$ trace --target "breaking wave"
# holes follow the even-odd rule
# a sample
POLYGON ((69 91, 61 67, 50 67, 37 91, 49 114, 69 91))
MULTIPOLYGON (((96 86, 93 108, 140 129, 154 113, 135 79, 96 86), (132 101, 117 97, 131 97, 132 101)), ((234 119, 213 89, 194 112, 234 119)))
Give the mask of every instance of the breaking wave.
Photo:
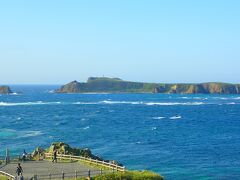
MULTIPOLYGON (((105 101, 91 102, 45 102, 41 101, 31 102, 0 102, 0 106, 23 106, 42 105, 98 105, 107 104, 111 105, 118 104, 123 104, 138 105, 157 106, 190 106, 205 105, 209 105, 220 104, 217 102, 194 102, 153 102, 135 101, 117 101, 103 100, 105 101)), ((239 103, 231 102, 226 102, 222 104, 237 104, 239 103)))
POLYGON ((86 130, 90 128, 90 126, 87 126, 82 128, 84 130, 86 130))
POLYGON ((150 103, 146 103, 146 105, 151 105, 149 106, 154 105, 167 106, 182 105, 203 105, 207 103, 201 102, 187 102, 183 103, 177 102, 148 102, 150 103))
POLYGON ((170 119, 174 120, 177 119, 181 119, 183 117, 179 116, 173 116, 168 119, 170 119))
POLYGON ((0 106, 24 106, 39 105, 52 105, 61 104, 61 102, 47 102, 38 101, 34 102, 21 102, 17 103, 7 102, 0 102, 0 106))
POLYGON ((158 120, 165 119, 167 117, 153 117, 152 119, 158 120))

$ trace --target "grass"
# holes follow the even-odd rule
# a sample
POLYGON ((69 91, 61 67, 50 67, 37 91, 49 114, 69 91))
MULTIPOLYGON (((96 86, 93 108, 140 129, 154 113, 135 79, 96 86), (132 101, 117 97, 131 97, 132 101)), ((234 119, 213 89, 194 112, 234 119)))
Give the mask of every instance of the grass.
MULTIPOLYGON (((95 180, 163 180, 164 178, 158 174, 155 173, 150 171, 127 171, 123 173, 119 172, 111 173, 103 175, 99 175, 92 178, 90 179, 95 180)), ((87 178, 79 178, 76 180, 84 180, 87 178)), ((67 179, 70 180, 75 180, 73 179, 67 179)))
POLYGON ((103 175, 97 176, 92 179, 97 180, 163 180, 163 176, 162 178, 160 175, 150 171, 128 171, 124 173, 117 172, 119 173, 114 173, 103 175))
POLYGON ((6 176, 0 175, 0 180, 8 180, 8 178, 6 176))

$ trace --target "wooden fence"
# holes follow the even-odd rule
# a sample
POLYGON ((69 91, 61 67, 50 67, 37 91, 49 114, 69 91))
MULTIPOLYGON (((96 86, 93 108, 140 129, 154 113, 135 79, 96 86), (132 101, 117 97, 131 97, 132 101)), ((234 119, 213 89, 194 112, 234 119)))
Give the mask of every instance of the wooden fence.
POLYGON ((0 175, 6 176, 8 178, 12 180, 16 179, 15 178, 14 176, 5 172, 1 171, 0 170, 0 175))
MULTIPOLYGON (((84 157, 80 156, 67 155, 63 154, 57 154, 57 159, 68 160, 74 160, 86 162, 90 164, 93 164, 108 168, 114 170, 118 171, 123 172, 125 171, 125 167, 124 166, 120 166, 110 162, 107 162, 94 159, 84 157)), ((50 153, 45 153, 45 158, 51 158, 54 156, 50 153)))

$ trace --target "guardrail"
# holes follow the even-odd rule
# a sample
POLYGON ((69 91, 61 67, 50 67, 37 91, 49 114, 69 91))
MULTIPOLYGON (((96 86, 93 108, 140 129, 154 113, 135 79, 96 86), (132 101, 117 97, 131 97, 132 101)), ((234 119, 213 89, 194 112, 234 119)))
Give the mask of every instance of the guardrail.
MULTIPOLYGON (((125 167, 124 166, 120 166, 110 162, 107 162, 94 159, 88 158, 81 156, 77 156, 61 154, 57 154, 57 159, 68 160, 73 160, 82 161, 92 164, 98 165, 114 170, 118 171, 123 172, 125 171, 125 167)), ((51 158, 54 156, 50 153, 45 153, 45 158, 51 158)))
POLYGON ((86 178, 90 179, 92 177, 97 175, 101 175, 113 172, 110 170, 89 170, 87 171, 82 171, 66 172, 58 173, 52 174, 54 173, 44 174, 36 174, 31 178, 34 180, 51 180, 55 179, 59 180, 62 179, 62 180, 70 178, 74 179, 81 178, 86 178))
POLYGON ((1 171, 0 170, 0 175, 3 175, 7 177, 12 180, 16 179, 15 178, 14 176, 5 172, 1 171))

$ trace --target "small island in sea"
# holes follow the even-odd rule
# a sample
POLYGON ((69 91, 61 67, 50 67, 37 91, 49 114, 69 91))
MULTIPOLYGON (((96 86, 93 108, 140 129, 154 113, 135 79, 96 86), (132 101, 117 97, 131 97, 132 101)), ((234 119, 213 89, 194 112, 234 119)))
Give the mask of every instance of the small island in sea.
POLYGON ((13 93, 9 86, 0 86, 0 94, 9 94, 13 93))
POLYGON ((83 82, 73 81, 63 86, 59 89, 54 92, 59 93, 115 93, 153 93, 186 94, 240 94, 240 84, 220 83, 216 82, 202 83, 197 84, 191 83, 178 83, 174 84, 158 83, 149 83, 137 82, 125 81, 119 78, 99 77, 89 77, 87 82, 83 82))

